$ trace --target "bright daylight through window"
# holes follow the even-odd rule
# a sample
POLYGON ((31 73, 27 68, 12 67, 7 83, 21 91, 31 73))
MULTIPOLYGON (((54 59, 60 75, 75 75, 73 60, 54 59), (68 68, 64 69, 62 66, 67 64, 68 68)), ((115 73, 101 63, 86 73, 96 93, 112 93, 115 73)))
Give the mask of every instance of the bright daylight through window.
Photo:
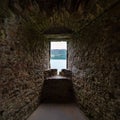
POLYGON ((66 69, 67 63, 66 65, 67 59, 67 42, 61 41, 59 42, 51 42, 50 58, 50 65, 51 69, 57 69, 58 71, 58 72, 62 69, 66 69))

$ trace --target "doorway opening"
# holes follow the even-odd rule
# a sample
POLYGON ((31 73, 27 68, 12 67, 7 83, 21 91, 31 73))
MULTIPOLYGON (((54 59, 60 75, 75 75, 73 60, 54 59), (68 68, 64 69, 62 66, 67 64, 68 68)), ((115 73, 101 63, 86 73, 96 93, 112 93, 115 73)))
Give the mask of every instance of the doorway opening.
POLYGON ((50 68, 53 69, 57 69, 58 70, 58 74, 61 70, 62 69, 66 69, 67 67, 67 42, 65 41, 60 41, 54 42, 56 41, 51 41, 50 44, 50 68))

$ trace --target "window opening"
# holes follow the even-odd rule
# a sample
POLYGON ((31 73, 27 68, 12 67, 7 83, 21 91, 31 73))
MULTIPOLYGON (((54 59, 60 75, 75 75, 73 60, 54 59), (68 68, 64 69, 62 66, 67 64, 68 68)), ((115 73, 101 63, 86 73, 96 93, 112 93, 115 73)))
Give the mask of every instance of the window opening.
POLYGON ((67 42, 65 41, 61 41, 53 42, 53 40, 50 44, 50 68, 53 69, 57 69, 59 74, 59 71, 60 73, 61 69, 66 69, 67 67, 67 42))

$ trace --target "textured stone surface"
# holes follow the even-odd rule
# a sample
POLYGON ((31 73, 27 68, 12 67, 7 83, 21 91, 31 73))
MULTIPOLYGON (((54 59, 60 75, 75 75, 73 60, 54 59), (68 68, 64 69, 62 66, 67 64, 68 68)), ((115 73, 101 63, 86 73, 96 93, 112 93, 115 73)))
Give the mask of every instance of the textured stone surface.
POLYGON ((62 8, 61 12, 57 11, 50 16, 43 12, 41 13, 36 3, 25 2, 29 0, 23 0, 20 6, 19 0, 13 2, 17 3, 11 3, 11 7, 8 5, 10 0, 0 1, 0 107, 0 120, 25 120, 33 110, 37 107, 40 95, 41 86, 43 82, 43 70, 48 69, 49 59, 49 46, 48 42, 43 39, 42 33, 50 28, 59 27, 66 27, 78 34, 74 34, 74 40, 68 42, 68 61, 69 69, 72 70, 74 77, 74 86, 76 93, 77 98, 80 106, 92 120, 119 120, 119 96, 120 88, 119 90, 120 82, 119 84, 120 60, 120 42, 119 38, 120 30, 120 17, 119 19, 120 11, 120 4, 119 0, 91 0, 85 5, 81 3, 78 9, 78 12, 74 13, 70 13, 62 8), (19 21, 21 17, 24 18, 25 25, 23 21, 19 21), (14 13, 14 14, 9 10, 9 6, 14 13), (27 30, 23 28, 28 27, 27 30), (13 16, 10 18, 8 17, 13 16))
POLYGON ((116 4, 115 6, 110 9, 105 13, 83 29, 84 30, 80 31, 79 39, 70 41, 68 43, 68 65, 70 70, 72 70, 74 77, 74 86, 76 93, 78 103, 91 120, 119 120, 119 110, 120 102, 119 95, 120 87, 119 89, 120 84, 119 80, 120 68, 120 36, 120 21, 119 16, 120 12, 119 7, 120 9, 120 4, 116 4))
MULTIPOLYGON (((31 55, 28 51, 27 53, 25 48, 23 48, 21 41, 24 37, 21 30, 21 25, 19 21, 14 17, 12 18, 6 19, 5 24, 1 23, 0 28, 0 120, 25 120, 35 109, 38 105, 39 101, 41 88, 43 81, 44 76, 43 75, 43 71, 48 68, 48 60, 47 56, 48 52, 46 47, 42 48, 39 45, 39 51, 34 52, 36 53, 31 53, 31 55)), ((44 42, 43 40, 41 43, 43 46, 42 42, 44 42)))
POLYGON ((67 78, 72 79, 72 72, 70 70, 66 69, 62 69, 59 74, 62 76, 67 77, 67 78))
POLYGON ((47 69, 49 70, 45 70, 44 73, 44 79, 47 79, 45 78, 53 76, 57 75, 57 69, 47 69))

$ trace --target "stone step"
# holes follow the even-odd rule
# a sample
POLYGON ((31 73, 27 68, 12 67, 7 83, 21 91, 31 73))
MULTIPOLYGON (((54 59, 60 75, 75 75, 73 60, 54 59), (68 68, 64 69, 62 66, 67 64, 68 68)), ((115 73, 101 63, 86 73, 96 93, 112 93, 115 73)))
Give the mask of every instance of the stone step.
POLYGON ((74 103, 75 101, 75 97, 73 88, 72 84, 72 80, 68 79, 64 77, 56 76, 48 78, 44 81, 44 82, 42 90, 41 99, 41 103, 74 103))

